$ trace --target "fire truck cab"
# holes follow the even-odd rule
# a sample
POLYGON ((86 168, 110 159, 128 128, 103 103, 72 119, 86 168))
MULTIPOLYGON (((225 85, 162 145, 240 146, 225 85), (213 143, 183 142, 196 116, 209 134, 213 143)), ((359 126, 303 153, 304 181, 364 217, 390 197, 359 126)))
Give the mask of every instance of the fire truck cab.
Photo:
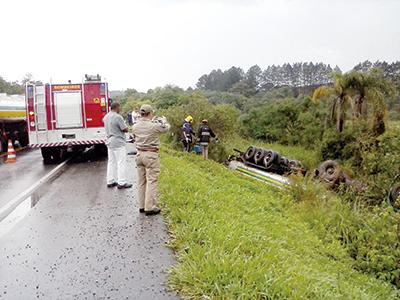
POLYGON ((27 117, 27 123, 30 147, 37 148, 41 148, 42 155, 45 163, 50 163, 62 159, 69 150, 79 148, 85 148, 92 145, 96 145, 100 148, 104 148, 106 135, 102 119, 109 110, 108 84, 102 81, 99 75, 93 76, 85 75, 85 82, 74 84, 70 83, 64 84, 27 84, 25 97, 26 101, 27 117))

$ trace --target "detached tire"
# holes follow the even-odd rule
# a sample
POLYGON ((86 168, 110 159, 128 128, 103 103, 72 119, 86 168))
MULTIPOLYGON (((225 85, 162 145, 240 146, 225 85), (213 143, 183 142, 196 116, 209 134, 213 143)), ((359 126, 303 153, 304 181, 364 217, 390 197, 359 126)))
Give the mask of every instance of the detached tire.
POLYGON ((389 196, 390 204, 396 209, 400 209, 400 184, 396 184, 391 188, 389 196))
POLYGON ((337 162, 332 160, 328 160, 328 161, 323 162, 320 166, 318 170, 319 172, 319 177, 323 182, 327 183, 330 188, 334 188, 335 187, 341 182, 344 177, 341 168, 337 162))
POLYGON ((244 155, 244 159, 249 162, 253 161, 253 159, 258 149, 256 147, 252 146, 250 146, 247 150, 244 155))

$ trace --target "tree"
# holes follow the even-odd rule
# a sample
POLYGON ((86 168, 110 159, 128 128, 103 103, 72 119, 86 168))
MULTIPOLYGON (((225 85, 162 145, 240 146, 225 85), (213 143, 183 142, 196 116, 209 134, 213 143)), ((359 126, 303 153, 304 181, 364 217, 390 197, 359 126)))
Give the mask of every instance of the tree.
POLYGON ((24 90, 24 87, 16 81, 12 82, 8 82, 0 76, 0 93, 15 94, 23 94, 24 90))
POLYGON ((261 85, 262 79, 262 72, 261 68, 257 65, 253 65, 255 66, 250 67, 248 71, 246 72, 245 79, 244 79, 249 89, 249 93, 254 96, 259 90, 261 85))
POLYGON ((356 121, 362 117, 366 119, 369 115, 367 107, 368 104, 372 106, 373 110, 372 116, 373 120, 373 125, 372 132, 376 135, 382 134, 385 129, 384 117, 386 110, 385 96, 394 94, 394 89, 392 84, 384 78, 383 73, 375 68, 368 72, 353 71, 343 74, 335 73, 333 77, 333 86, 323 86, 318 88, 314 91, 313 100, 316 101, 322 98, 333 97, 331 112, 331 117, 336 120, 336 128, 338 132, 342 132, 343 130, 348 110, 351 108, 353 121, 356 121))
POLYGON ((352 89, 352 97, 354 100, 354 105, 353 114, 356 119, 363 117, 364 118, 368 118, 368 105, 372 106, 373 110, 373 126, 372 130, 375 135, 381 135, 385 130, 384 118, 386 110, 385 96, 393 96, 395 92, 393 84, 384 77, 382 70, 378 69, 373 69, 368 72, 362 72, 352 71, 347 74, 348 87, 352 89))
POLYGON ((349 91, 349 85, 347 76, 337 73, 333 73, 333 86, 322 86, 318 88, 314 91, 312 100, 317 103, 319 99, 329 97, 333 97, 331 108, 331 119, 336 121, 336 128, 339 133, 343 131, 349 106, 352 105, 352 100, 349 91))
POLYGON ((26 73, 22 79, 21 82, 24 87, 26 83, 29 83, 34 81, 34 78, 32 74, 30 73, 26 73))

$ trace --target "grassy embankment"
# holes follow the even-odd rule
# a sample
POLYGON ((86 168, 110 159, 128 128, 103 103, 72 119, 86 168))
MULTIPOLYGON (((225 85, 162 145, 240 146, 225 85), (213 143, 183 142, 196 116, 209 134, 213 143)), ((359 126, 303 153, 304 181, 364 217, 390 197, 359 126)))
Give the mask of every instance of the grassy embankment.
MULTIPOLYGON (((173 239, 170 246, 177 252, 178 264, 173 268, 171 276, 171 285, 185 297, 200 299, 380 299, 395 299, 398 295, 392 286, 372 276, 363 274, 354 269, 353 261, 346 250, 338 240, 336 235, 340 232, 348 230, 347 218, 353 218, 350 208, 341 204, 336 198, 328 204, 324 201, 325 193, 321 187, 315 186, 308 198, 302 189, 291 193, 281 192, 263 184, 240 176, 217 163, 171 150, 167 150, 162 153, 162 174, 160 186, 161 200, 173 239), (298 203, 294 202, 292 197, 297 194, 303 199, 309 198, 311 200, 298 203), (315 200, 315 194, 320 196, 318 203, 310 203, 315 200), (320 207, 312 209, 315 204, 320 207)), ((279 149, 273 148, 290 157, 301 159, 301 150, 294 148, 279 149)), ((314 165, 312 157, 306 164, 314 165)), ((241 147, 239 141, 234 147, 241 147)))

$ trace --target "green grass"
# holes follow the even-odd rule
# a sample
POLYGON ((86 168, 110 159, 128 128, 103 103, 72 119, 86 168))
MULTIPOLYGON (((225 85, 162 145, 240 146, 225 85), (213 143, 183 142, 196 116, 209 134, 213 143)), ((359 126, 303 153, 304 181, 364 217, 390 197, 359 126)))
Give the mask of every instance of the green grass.
MULTIPOLYGON (((171 246, 176 252, 179 263, 171 270, 170 285, 184 297, 192 299, 394 299, 398 296, 392 286, 371 276, 363 274, 353 269, 353 262, 346 250, 336 239, 326 239, 321 235, 322 229, 315 229, 300 206, 292 201, 288 195, 263 184, 240 176, 213 161, 204 161, 199 157, 169 150, 162 152, 162 173, 160 183, 161 200, 172 237, 171 246), (297 212, 298 207, 303 213, 297 212)), ((301 151, 293 147, 293 152, 281 152, 300 156, 292 156, 300 159, 301 151)))

